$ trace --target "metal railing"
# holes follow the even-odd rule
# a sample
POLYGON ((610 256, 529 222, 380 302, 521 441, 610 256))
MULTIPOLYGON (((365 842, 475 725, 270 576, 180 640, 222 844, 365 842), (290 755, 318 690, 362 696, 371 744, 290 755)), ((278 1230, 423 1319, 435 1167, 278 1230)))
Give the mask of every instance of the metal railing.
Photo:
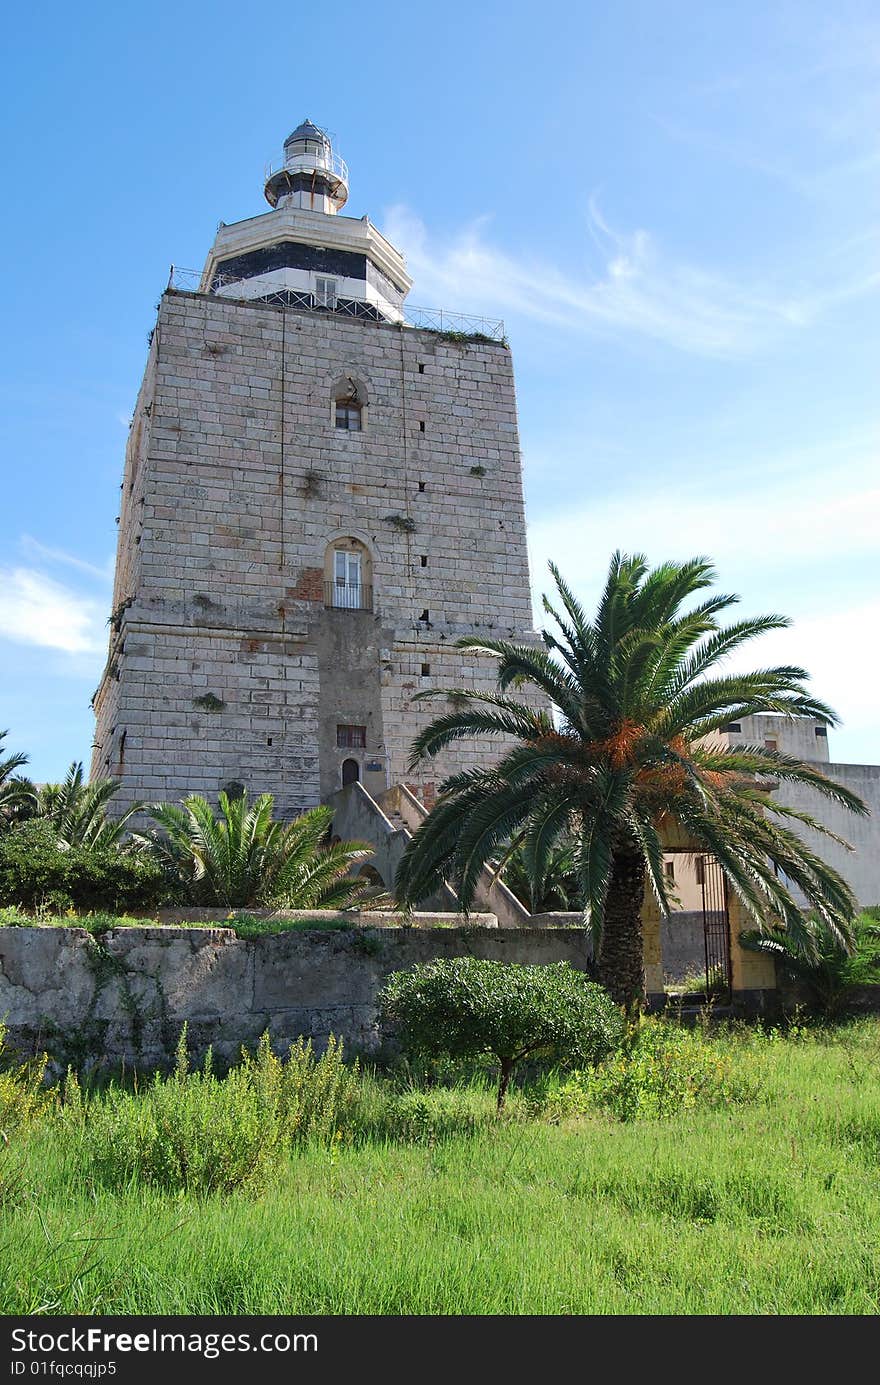
MULTIPOLYGON (((167 288, 184 292, 205 293, 217 296, 323 313, 327 313, 373 321, 387 321, 381 308, 370 300, 338 296, 330 303, 323 303, 313 294, 289 288, 254 296, 252 280, 238 280, 217 275, 209 287, 202 288, 203 275, 198 271, 172 265, 167 288)), ((404 326, 433 331, 452 338, 474 338, 506 343, 504 320, 406 305, 400 309, 404 326)))
POLYGON ((324 583, 324 606, 329 609, 373 611, 373 587, 359 583, 348 583, 333 581, 324 583))
POLYGON ((327 172, 349 186, 349 171, 345 160, 327 148, 313 150, 268 162, 265 166, 265 182, 280 173, 286 172, 292 174, 300 173, 327 172))
POLYGON ((453 312, 408 306, 403 309, 406 325, 434 331, 455 337, 461 336, 482 337, 495 341, 503 342, 505 338, 504 324, 503 320, 453 312))

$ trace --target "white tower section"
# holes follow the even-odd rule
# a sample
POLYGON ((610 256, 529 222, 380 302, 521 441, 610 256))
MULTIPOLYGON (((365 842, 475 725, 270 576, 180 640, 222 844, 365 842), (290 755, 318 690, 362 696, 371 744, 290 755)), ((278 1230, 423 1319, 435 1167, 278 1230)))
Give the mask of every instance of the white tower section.
POLYGON ((334 153, 329 135, 307 119, 290 134, 284 144, 284 160, 281 166, 268 168, 264 194, 272 208, 293 207, 330 214, 338 213, 348 199, 348 170, 344 161, 334 153))
POLYGON ((403 256, 368 220, 338 214, 348 199, 348 169, 334 152, 328 134, 306 119, 285 140, 283 164, 268 173, 263 192, 273 210, 231 225, 221 224, 202 276, 200 291, 213 295, 394 323, 403 322, 403 304, 411 284, 403 256))

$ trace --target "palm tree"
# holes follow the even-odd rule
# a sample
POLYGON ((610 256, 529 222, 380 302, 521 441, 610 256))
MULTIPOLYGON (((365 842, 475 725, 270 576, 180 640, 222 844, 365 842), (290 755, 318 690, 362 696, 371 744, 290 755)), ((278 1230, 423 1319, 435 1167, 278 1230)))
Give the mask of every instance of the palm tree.
POLYGON ((161 829, 157 834, 132 834, 139 845, 150 848, 188 896, 200 903, 230 908, 270 905, 292 908, 347 908, 367 898, 374 891, 369 881, 348 875, 351 865, 371 855, 371 849, 361 842, 325 843, 332 819, 332 809, 318 806, 286 824, 272 819, 273 795, 264 793, 249 803, 246 793, 234 798, 220 792, 218 816, 204 797, 192 793, 179 804, 154 804, 148 810, 161 829))
POLYGON ((142 811, 143 805, 137 803, 114 819, 107 818, 107 808, 120 786, 118 781, 111 779, 98 779, 85 784, 82 762, 72 762, 63 783, 47 783, 37 791, 37 815, 53 824, 61 846, 95 849, 113 848, 120 844, 126 824, 133 815, 142 811))
POLYGON ((523 842, 539 873, 561 833, 576 835, 581 908, 594 936, 599 978, 617 1000, 630 1008, 645 995, 641 910, 647 881, 665 912, 669 906, 663 868, 663 834, 675 825, 716 860, 759 929, 781 926, 804 955, 814 954, 816 925, 787 889, 785 877, 802 891, 817 921, 849 948, 856 905, 848 885, 789 828, 792 819, 833 836, 810 816, 773 801, 774 780, 802 783, 859 814, 868 811, 860 799, 796 758, 753 745, 729 748, 716 733, 741 717, 767 712, 836 722, 834 712, 805 689, 806 671, 785 665, 745 674, 712 673, 720 661, 754 637, 790 623, 773 614, 720 627, 717 617, 739 598, 715 594, 684 610, 686 601, 715 581, 713 566, 702 557, 649 569, 645 557, 614 554, 597 613, 591 621, 552 563, 551 569, 564 612, 543 600, 560 633, 544 632, 544 649, 471 637, 458 645, 497 659, 498 692, 484 695, 461 689, 427 694, 459 698, 457 709, 432 722, 414 741, 412 765, 462 737, 499 735, 517 742, 492 769, 471 769, 446 781, 439 801, 407 847, 395 885, 400 902, 415 903, 448 878, 455 882, 463 907, 469 907, 481 867, 508 838, 523 842), (533 684, 556 711, 534 709, 507 695, 524 684, 533 684))
MULTIPOLYGON (((0 759, 0 831, 32 813, 36 803, 36 792, 30 780, 14 772, 28 763, 28 756, 18 751, 0 759)), ((0 733, 0 751, 3 742, 8 734, 8 730, 0 733)))

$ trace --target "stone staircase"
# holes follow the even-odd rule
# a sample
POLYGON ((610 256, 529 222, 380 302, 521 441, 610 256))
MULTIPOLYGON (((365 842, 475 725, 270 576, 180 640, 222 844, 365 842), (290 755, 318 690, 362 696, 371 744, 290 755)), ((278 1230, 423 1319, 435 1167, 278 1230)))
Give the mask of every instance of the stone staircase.
MULTIPOLYGON (((413 834, 427 815, 427 810, 403 784, 396 784, 373 798, 359 781, 335 792, 327 801, 334 811, 334 832, 344 839, 366 841, 373 847, 374 855, 370 862, 388 886, 392 886, 400 860, 413 834)), ((532 916, 503 882, 497 879, 488 867, 484 867, 476 890, 474 903, 477 909, 497 916, 500 927, 520 928, 533 926, 532 916)), ((448 885, 430 899, 420 902, 420 908, 457 911, 458 899, 448 885)))

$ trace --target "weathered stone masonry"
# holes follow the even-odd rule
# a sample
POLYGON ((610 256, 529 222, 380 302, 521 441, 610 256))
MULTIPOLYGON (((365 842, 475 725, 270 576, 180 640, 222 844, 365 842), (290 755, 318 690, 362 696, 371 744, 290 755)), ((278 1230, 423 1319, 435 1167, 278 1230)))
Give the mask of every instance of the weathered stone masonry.
POLYGON ((470 955, 509 962, 541 964, 565 960, 584 970, 590 948, 583 929, 545 927, 526 930, 440 927, 295 931, 243 941, 226 927, 146 927, 115 929, 97 940, 80 928, 0 928, 0 1006, 11 1047, 24 1054, 48 1050, 58 1064, 123 1063, 146 1069, 169 1063, 185 1022, 192 1056, 199 1059, 210 1044, 220 1061, 235 1061, 243 1044, 254 1044, 266 1029, 279 1049, 303 1034, 322 1048, 331 1032, 353 1049, 373 1050, 380 1041, 375 1002, 378 990, 388 973, 439 957, 470 955))
MULTIPOLYGON (((416 731, 449 704, 414 700, 431 687, 493 688, 494 665, 453 648, 462 634, 533 639, 515 396, 510 352, 501 341, 411 328, 394 318, 409 282, 400 256, 368 222, 311 210, 291 195, 273 211, 219 231, 199 292, 167 291, 162 298, 125 458, 109 656, 95 700, 97 722, 92 773, 121 781, 117 803, 176 799, 193 790, 213 798, 227 784, 275 794, 278 813, 290 816, 337 790, 347 758, 370 793, 407 781, 426 802, 449 773, 497 758, 503 745, 464 743, 415 774, 407 766, 416 731), (333 244, 359 246, 369 274, 346 290, 373 294, 371 273, 397 276, 397 300, 382 311, 365 302, 366 317, 315 309, 314 294, 272 293, 258 247, 318 244, 325 275, 333 244), (333 594, 336 551, 354 553, 361 564, 356 609, 341 609, 333 594), (350 392, 356 393, 361 425, 356 432, 335 426, 335 412, 350 392), (220 270, 234 262, 256 275, 226 297, 220 270)), ((308 122, 287 144, 296 151, 315 145, 308 122)), ((275 277, 294 274, 321 285, 310 269, 281 267, 275 277)))
MULTIPOLYGON (((281 813, 294 813, 339 786, 338 723, 367 726, 366 763, 379 759, 382 769, 363 773, 368 789, 406 778, 410 741, 438 706, 413 703, 413 695, 432 685, 492 686, 491 660, 478 663, 451 647, 462 633, 521 637, 531 624, 513 379, 509 353, 502 344, 449 342, 428 331, 171 292, 163 297, 126 463, 110 656, 96 700, 98 724, 92 772, 121 778, 120 800, 176 798, 191 789, 213 795, 228 780, 275 792, 281 813), (325 556, 331 541, 352 534, 372 559, 373 612, 325 609, 325 556), (363 380, 370 402, 365 431, 350 434, 330 426, 333 381, 344 371, 363 380)), ((432 766, 420 785, 486 758, 487 746, 465 745, 432 766)))

